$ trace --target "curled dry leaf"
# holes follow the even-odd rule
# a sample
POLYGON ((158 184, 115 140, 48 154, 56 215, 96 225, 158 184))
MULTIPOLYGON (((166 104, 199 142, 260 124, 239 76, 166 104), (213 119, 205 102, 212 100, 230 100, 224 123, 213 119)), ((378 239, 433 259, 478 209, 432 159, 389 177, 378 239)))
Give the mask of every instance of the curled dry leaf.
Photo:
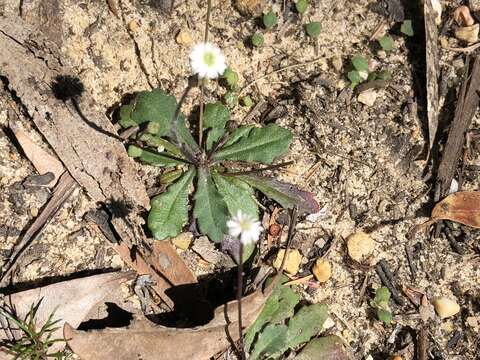
POLYGON ((456 8, 453 14, 453 17, 457 24, 461 26, 469 26, 473 25, 475 21, 474 20, 472 16, 468 7, 468 6, 463 5, 456 8))
MULTIPOLYGON (((238 329, 237 301, 231 301, 215 309, 214 317, 207 325, 193 328, 170 328, 154 324, 148 320, 136 318, 131 325, 125 328, 112 328, 88 331, 77 331, 67 322, 64 327, 64 336, 70 348, 84 360, 123 360, 140 359, 147 360, 164 359, 175 360, 194 359, 198 360, 209 359, 217 353, 223 350, 239 338, 238 329)), ((273 281, 264 291, 258 290, 242 299, 242 317, 243 325, 247 327, 254 321, 262 309, 266 300, 276 285, 277 281, 273 281)))
MULTIPOLYGON (((54 313, 54 320, 59 319, 58 329, 52 333, 52 339, 62 338, 62 325, 67 322, 76 326, 80 325, 95 308, 106 300, 116 301, 121 302, 117 299, 122 299, 120 284, 128 280, 133 278, 133 273, 107 273, 66 281, 55 283, 47 286, 24 291, 5 296, 5 302, 15 308, 17 316, 23 319, 29 313, 31 306, 36 304, 42 299, 40 306, 36 315, 37 324, 44 324, 50 315, 54 313)), ((51 352, 60 350, 65 344, 60 342, 53 345, 50 349, 51 352)), ((0 349, 0 360, 11 359, 11 355, 8 355, 0 349)), ((3 331, 0 334, 0 340, 7 340, 6 335, 3 331)))
POLYGON ((410 231, 409 237, 413 237, 418 231, 427 229, 431 225, 441 220, 448 220, 456 222, 475 228, 480 228, 480 191, 463 191, 451 194, 435 205, 434 209, 432 210, 431 219, 422 224, 413 227, 410 231))

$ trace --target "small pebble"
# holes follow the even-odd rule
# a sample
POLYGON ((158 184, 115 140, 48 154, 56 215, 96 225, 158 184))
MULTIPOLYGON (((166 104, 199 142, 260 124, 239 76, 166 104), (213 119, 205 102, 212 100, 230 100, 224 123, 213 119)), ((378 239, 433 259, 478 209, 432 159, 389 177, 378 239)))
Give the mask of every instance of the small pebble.
POLYGON ((188 249, 193 239, 193 234, 190 232, 185 232, 180 234, 171 240, 173 244, 177 247, 182 250, 184 250, 188 249))
POLYGON ((34 218, 38 216, 39 210, 37 207, 32 207, 30 210, 30 212, 32 216, 33 218, 34 216, 34 218))
POLYGON ((131 20, 128 24, 128 29, 132 32, 137 32, 139 28, 139 24, 137 20, 131 20))
POLYGON ((266 7, 265 2, 265 0, 236 0, 235 2, 235 6, 240 13, 245 16, 259 16, 266 7))
MULTIPOLYGON (((300 265, 302 260, 302 256, 297 249, 289 249, 285 264, 284 271, 292 275, 294 275, 298 273, 300 265)), ((278 270, 280 269, 283 259, 285 255, 285 249, 280 249, 273 264, 274 267, 278 270)))
POLYGON ((376 90, 372 89, 369 89, 362 92, 358 95, 358 101, 363 104, 370 107, 374 105, 376 99, 378 94, 377 94, 376 90))
POLYGON ((269 234, 274 237, 276 237, 280 235, 282 229, 280 225, 276 223, 275 223, 269 226, 269 234))
POLYGON ((343 67, 343 63, 341 57, 337 56, 333 56, 335 57, 332 57, 331 62, 332 65, 335 70, 335 71, 339 72, 341 71, 343 67))
POLYGON ((458 28, 455 32, 455 37, 460 40, 464 41, 467 43, 474 43, 478 41, 478 37, 480 26, 479 24, 473 24, 475 25, 458 28))
POLYGON ((180 30, 176 37, 176 42, 181 45, 188 46, 190 46, 193 42, 193 41, 192 37, 188 31, 184 30, 180 30))
POLYGON ((444 319, 453 316, 459 312, 460 311, 460 307, 455 301, 445 297, 441 297, 434 299, 432 302, 435 309, 435 310, 441 319, 444 319))
POLYGON ((319 258, 316 262, 312 269, 312 273, 313 273, 318 282, 322 283, 326 282, 330 279, 332 271, 331 266, 331 264, 326 260, 319 258))
POLYGON ((358 262, 362 262, 369 257, 372 253, 375 247, 375 243, 373 239, 367 234, 361 231, 359 231, 349 236, 347 240, 347 245, 348 255, 354 260, 358 262))

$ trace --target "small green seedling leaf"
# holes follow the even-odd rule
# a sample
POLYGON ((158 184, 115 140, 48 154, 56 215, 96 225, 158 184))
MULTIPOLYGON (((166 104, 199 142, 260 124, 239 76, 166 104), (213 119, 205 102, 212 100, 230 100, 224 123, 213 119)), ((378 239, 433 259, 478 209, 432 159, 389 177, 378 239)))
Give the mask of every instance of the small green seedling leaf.
POLYGON ((246 96, 242 98, 242 102, 243 106, 247 107, 251 107, 253 104, 253 102, 250 96, 246 96))
POLYGON ((353 57, 351 61, 354 68, 359 72, 368 72, 369 67, 368 65, 368 61, 365 57, 358 55, 357 55, 353 57))
POLYGON ((177 182, 169 186, 166 192, 151 199, 151 209, 148 218, 147 224, 155 239, 160 240, 176 236, 180 233, 183 227, 188 222, 188 195, 194 176, 195 172, 194 168, 190 168, 177 182))
POLYGON ((124 128, 125 128, 137 125, 137 123, 131 118, 131 114, 133 109, 133 105, 131 104, 127 104, 129 105, 124 105, 120 108, 119 117, 120 117, 119 124, 124 128))
POLYGON ((298 209, 299 213, 305 213, 309 214, 319 212, 319 206, 312 193, 302 191, 290 184, 279 181, 273 178, 257 176, 255 175, 239 175, 238 178, 244 181, 278 203, 283 207, 287 209, 291 209, 296 206, 298 209))
POLYGON ((392 73, 390 71, 386 70, 379 71, 381 72, 376 73, 378 79, 387 81, 392 79, 392 73))
POLYGON ((312 38, 316 38, 320 35, 322 27, 320 22, 311 22, 307 24, 306 23, 305 27, 307 34, 312 38))
POLYGON ((214 159, 219 160, 225 160, 246 161, 266 163, 272 163, 274 159, 286 153, 292 140, 292 135, 290 131, 275 124, 270 124, 265 127, 252 129, 248 136, 242 138, 234 144, 223 148, 214 155, 214 159))
POLYGON ((302 14, 305 13, 308 7, 308 0, 297 0, 295 3, 295 7, 298 13, 302 14))
POLYGON ((253 199, 253 189, 246 183, 232 176, 223 176, 217 173, 213 173, 212 177, 216 185, 217 189, 222 196, 228 208, 230 215, 235 215, 239 210, 253 218, 258 218, 258 208, 257 204, 253 199))
POLYGON ((376 72, 371 72, 373 73, 369 73, 367 78, 367 82, 376 80, 378 75, 376 72))
POLYGON ((388 304, 389 299, 390 301, 391 294, 388 288, 386 287, 381 287, 376 290, 375 298, 374 301, 378 304, 386 303, 388 304))
POLYGON ((235 92, 231 91, 229 91, 225 93, 224 97, 224 101, 227 106, 231 108, 233 108, 238 102, 238 97, 235 92))
POLYGON ((270 29, 277 24, 278 19, 276 14, 272 11, 269 11, 263 15, 263 22, 264 26, 266 29, 270 29))
POLYGON ((391 323, 392 319, 392 315, 390 311, 384 309, 378 308, 377 311, 377 316, 379 320, 385 323, 385 325, 389 325, 391 323))
POLYGON ((181 161, 168 156, 168 154, 164 153, 158 153, 151 150, 143 149, 134 145, 129 145, 128 152, 129 156, 134 158, 138 158, 142 161, 150 165, 164 167, 172 167, 185 163, 181 161))
POLYGON ((347 73, 347 77, 350 81, 351 83, 356 85, 362 82, 363 79, 361 77, 358 71, 356 70, 352 70, 347 73))
POLYGON ((176 107, 176 99, 162 90, 157 88, 150 91, 143 91, 138 94, 133 103, 133 107, 130 116, 133 121, 137 124, 141 124, 150 121, 159 123, 159 130, 157 134, 160 136, 168 135, 171 127, 171 123, 176 107))
POLYGON ((246 137, 254 127, 253 125, 245 125, 247 126, 242 126, 234 130, 229 136, 224 146, 225 147, 229 146, 235 143, 242 138, 246 137))
POLYGON ((211 128, 215 128, 224 129, 225 125, 230 119, 230 112, 228 108, 220 102, 214 103, 209 103, 205 105, 204 116, 204 128, 206 129, 211 128))
POLYGON ((234 71, 231 68, 227 67, 223 74, 223 77, 227 83, 231 88, 233 88, 237 85, 239 78, 238 73, 234 71))
POLYGON ((404 20, 400 28, 400 31, 404 34, 411 37, 415 35, 414 34, 412 23, 412 20, 404 20))
POLYGON ((395 45, 394 41, 393 41, 392 37, 386 35, 378 39, 379 43, 383 50, 387 51, 391 51, 394 49, 395 45))
POLYGON ((349 356, 344 347, 342 340, 338 336, 332 335, 329 336, 318 338, 312 340, 304 347, 300 353, 295 356, 295 360, 316 360, 320 359, 337 360, 348 360, 349 356))
POLYGON ((251 37, 250 39, 253 46, 255 47, 259 47, 263 45, 264 43, 264 38, 262 34, 260 33, 254 33, 251 37))
POLYGON ((228 220, 228 208, 214 184, 210 173, 207 168, 200 167, 198 170, 198 176, 197 187, 195 195, 194 216, 198 221, 199 228, 202 233, 208 235, 213 242, 221 242, 226 231, 226 224, 228 220))

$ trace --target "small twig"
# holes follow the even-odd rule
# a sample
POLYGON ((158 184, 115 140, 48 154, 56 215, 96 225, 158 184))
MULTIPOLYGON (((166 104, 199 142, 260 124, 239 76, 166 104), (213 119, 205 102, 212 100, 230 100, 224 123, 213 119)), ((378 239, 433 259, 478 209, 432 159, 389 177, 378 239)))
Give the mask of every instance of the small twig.
POLYGON ((253 85, 266 78, 272 75, 279 73, 283 71, 308 65, 313 64, 322 60, 324 58, 320 57, 309 61, 297 64, 291 64, 263 75, 250 82, 243 87, 239 92, 238 94, 241 95, 242 93, 253 85))
POLYGON ((418 359, 421 360, 428 360, 428 334, 426 328, 424 324, 422 324, 418 332, 417 344, 418 346, 418 359))
POLYGON ((377 274, 380 278, 383 284, 390 290, 392 297, 399 305, 403 305, 404 303, 403 299, 398 291, 393 285, 388 278, 380 264, 377 264, 375 268, 377 274))
POLYGON ((416 274, 417 270, 414 261, 412 252, 409 244, 405 244, 405 249, 407 261, 409 266, 413 282, 416 278, 416 274))
POLYGON ((480 47, 480 42, 476 43, 467 47, 461 48, 443 47, 441 48, 449 51, 458 52, 467 53, 467 54, 472 52, 478 48, 480 47))
POLYGON ((358 305, 360 307, 363 302, 363 301, 367 286, 370 272, 366 272, 365 277, 360 290, 358 305))
POLYGON ((314 275, 312 274, 296 279, 291 280, 283 284, 283 285, 288 286, 301 284, 306 282, 312 279, 313 279, 314 275))

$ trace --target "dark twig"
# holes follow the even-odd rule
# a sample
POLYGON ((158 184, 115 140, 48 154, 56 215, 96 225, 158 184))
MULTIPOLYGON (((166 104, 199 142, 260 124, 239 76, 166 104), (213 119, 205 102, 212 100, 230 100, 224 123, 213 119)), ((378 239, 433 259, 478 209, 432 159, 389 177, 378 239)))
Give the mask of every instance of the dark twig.
POLYGON ((392 283, 389 278, 386 274, 383 268, 380 263, 376 265, 376 272, 377 274, 380 278, 383 284, 390 290, 392 297, 397 304, 401 305, 405 304, 404 303, 403 299, 398 291, 392 283))
POLYGON ((443 226, 443 232, 445 235, 450 244, 450 245, 454 251, 461 255, 465 255, 465 251, 464 249, 455 238, 455 237, 451 230, 448 226, 443 226))
POLYGON ((418 359, 421 360, 428 360, 428 335, 427 330, 424 324, 423 323, 418 331, 417 343, 418 349, 418 359))
POLYGON ((412 280, 415 281, 416 277, 417 270, 414 261, 413 256, 410 245, 409 244, 405 244, 405 249, 407 261, 410 269, 412 280))

